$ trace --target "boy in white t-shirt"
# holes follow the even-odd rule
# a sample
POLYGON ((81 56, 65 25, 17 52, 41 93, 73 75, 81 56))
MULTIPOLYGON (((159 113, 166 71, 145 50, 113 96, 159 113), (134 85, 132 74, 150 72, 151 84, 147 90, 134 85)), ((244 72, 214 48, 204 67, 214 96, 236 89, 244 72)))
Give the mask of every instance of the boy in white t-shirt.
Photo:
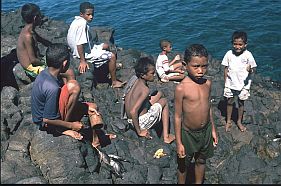
POLYGON ((156 70, 161 82, 167 82, 171 80, 178 81, 184 79, 184 72, 182 69, 182 65, 181 63, 177 63, 175 62, 180 60, 180 56, 178 55, 176 55, 174 59, 170 62, 168 60, 167 54, 171 52, 172 48, 172 43, 168 40, 163 39, 163 40, 160 41, 160 47, 162 51, 158 56, 156 63, 156 70))
POLYGON ((233 111, 234 96, 238 96, 238 103, 239 107, 238 110, 238 114, 237 125, 241 132, 246 131, 246 127, 242 125, 242 121, 244 109, 244 101, 248 99, 250 95, 250 86, 252 81, 250 77, 256 70, 257 65, 251 52, 246 49, 247 45, 247 33, 240 31, 235 31, 232 36, 232 45, 233 49, 228 51, 225 55, 223 59, 221 65, 225 66, 224 73, 225 86, 224 91, 224 95, 227 99, 227 108, 226 131, 229 132, 232 125, 231 121, 232 109, 233 111))
POLYGON ((94 5, 88 2, 84 2, 80 4, 80 15, 75 17, 69 28, 67 36, 67 42, 73 53, 73 57, 80 59, 80 63, 78 69, 81 74, 86 72, 89 68, 88 62, 93 62, 95 67, 97 68, 104 64, 108 62, 109 68, 109 72, 111 77, 112 83, 112 88, 119 88, 123 87, 126 82, 122 82, 116 78, 116 55, 108 50, 109 49, 109 45, 105 43, 99 45, 95 45, 91 43, 91 37, 89 31, 89 27, 88 23, 92 21, 94 16, 94 5))

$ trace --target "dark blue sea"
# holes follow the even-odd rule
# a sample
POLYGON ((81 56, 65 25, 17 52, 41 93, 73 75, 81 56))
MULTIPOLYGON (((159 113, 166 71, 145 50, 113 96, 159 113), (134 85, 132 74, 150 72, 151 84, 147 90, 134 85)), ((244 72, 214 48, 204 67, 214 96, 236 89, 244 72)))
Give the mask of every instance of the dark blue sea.
MULTIPOLYGON (((140 50, 150 54, 155 55, 160 52, 159 45, 159 39, 166 38, 173 42, 173 50, 176 52, 183 52, 185 47, 193 43, 199 43, 204 44, 212 56, 217 59, 221 60, 226 52, 231 48, 231 34, 236 30, 245 30, 248 34, 248 50, 252 52, 258 66, 257 70, 259 74, 270 77, 274 80, 281 82, 281 1, 279 0, 218 0, 145 0, 141 1, 135 0, 93 0, 92 2, 95 6, 95 10, 94 21, 90 24, 93 26, 109 26, 114 28, 115 32, 114 36, 116 45, 125 49, 132 48, 140 50)), ((62 20, 70 24, 74 16, 79 15, 79 4, 84 1, 74 0, 2 0, 1 12, 14 10, 29 2, 39 5, 43 13, 49 17, 58 20, 62 20)))

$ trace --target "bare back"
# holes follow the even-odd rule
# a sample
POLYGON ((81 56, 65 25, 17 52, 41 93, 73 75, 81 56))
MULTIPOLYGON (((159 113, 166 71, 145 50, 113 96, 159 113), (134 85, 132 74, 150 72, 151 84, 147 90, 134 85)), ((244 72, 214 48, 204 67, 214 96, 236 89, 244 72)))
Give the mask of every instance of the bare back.
POLYGON ((28 25, 26 25, 22 30, 18 38, 17 47, 17 56, 20 63, 24 68, 26 68, 31 64, 40 64, 39 61, 39 52, 36 35, 32 30, 32 28, 28 25))
POLYGON ((183 129, 188 130, 188 129, 195 130, 202 128, 209 122, 210 118, 210 101, 209 103, 210 97, 211 81, 205 80, 200 84, 194 82, 188 77, 184 78, 179 85, 177 85, 175 92, 175 112, 179 112, 182 113, 182 125, 183 129))
POLYGON ((142 82, 138 79, 133 86, 126 96, 125 99, 125 110, 128 117, 128 118, 132 118, 131 114, 130 112, 135 109, 141 115, 142 115, 147 112, 147 109, 142 105, 148 104, 150 103, 146 103, 150 101, 148 99, 149 95, 149 88, 142 82))

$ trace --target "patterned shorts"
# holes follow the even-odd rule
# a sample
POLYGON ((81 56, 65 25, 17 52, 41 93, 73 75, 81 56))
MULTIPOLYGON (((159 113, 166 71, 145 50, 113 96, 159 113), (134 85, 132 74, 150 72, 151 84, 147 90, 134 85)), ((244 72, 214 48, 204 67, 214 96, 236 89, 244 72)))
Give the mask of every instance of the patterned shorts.
MULTIPOLYGON (((162 114, 162 107, 160 103, 154 103, 150 108, 147 113, 144 114, 139 117, 139 124, 141 129, 149 129, 157 123, 160 122, 162 114)), ((132 122, 132 119, 128 119, 128 123, 134 124, 132 122)))

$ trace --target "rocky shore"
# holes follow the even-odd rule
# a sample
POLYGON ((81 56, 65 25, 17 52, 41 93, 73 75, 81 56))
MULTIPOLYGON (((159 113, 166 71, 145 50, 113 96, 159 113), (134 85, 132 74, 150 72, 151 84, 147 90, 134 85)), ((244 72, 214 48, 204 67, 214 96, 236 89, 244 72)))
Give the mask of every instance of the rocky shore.
MULTIPOLYGON (((83 141, 78 141, 66 136, 55 136, 38 130, 32 122, 31 114, 30 101, 32 82, 25 74, 18 64, 15 52, 17 38, 23 24, 19 10, 13 12, 1 13, 1 184, 125 184, 177 184, 176 167, 176 143, 166 144, 157 136, 156 130, 152 130, 153 140, 147 140, 138 138, 135 132, 128 128, 128 123, 120 118, 120 101, 123 89, 115 91, 108 85, 106 77, 101 77, 99 73, 76 76, 82 87, 82 93, 80 99, 97 102, 104 119, 106 132, 117 134, 117 139, 112 140, 111 144, 101 148, 102 153, 120 157, 118 161, 122 169, 117 174, 115 169, 100 161, 99 152, 83 141), (167 155, 158 159, 153 157, 154 153, 161 147, 167 155)), ((208 160, 204 184, 281 184, 281 90, 280 82, 275 82, 256 74, 252 83, 250 99, 245 102, 245 111, 243 120, 248 130, 242 134, 234 124, 230 133, 225 133, 224 124, 226 108, 225 100, 222 96, 223 88, 223 70, 219 60, 213 59, 210 55, 210 63, 207 77, 213 81, 212 94, 214 116, 219 138, 219 142, 215 150, 215 155, 208 160)), ((117 72, 118 79, 127 80, 134 73, 133 66, 140 57, 150 55, 137 50, 116 47, 114 40, 114 29, 106 27, 96 27, 91 30, 99 42, 108 41, 117 52, 117 62, 122 63, 123 67, 117 72)), ((36 32, 52 42, 66 42, 66 37, 68 25, 60 21, 48 19, 36 32)), ((170 82, 164 84, 156 80, 149 86, 155 89, 160 90, 166 95, 169 101, 171 129, 174 134, 173 123, 174 105, 173 101, 175 84, 170 82)), ((191 166, 187 182, 191 182, 193 172, 191 166)), ((77 70, 77 61, 72 60, 72 66, 77 70)), ((39 45, 43 55, 45 51, 44 46, 39 45)))

